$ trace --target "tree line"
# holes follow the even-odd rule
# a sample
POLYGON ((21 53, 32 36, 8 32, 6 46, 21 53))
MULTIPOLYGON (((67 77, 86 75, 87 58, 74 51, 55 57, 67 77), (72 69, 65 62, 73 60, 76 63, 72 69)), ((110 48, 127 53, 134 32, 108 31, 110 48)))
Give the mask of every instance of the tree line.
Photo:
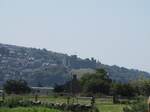
MULTIPOLYGON (((82 88, 82 93, 88 94, 89 95, 96 94, 109 95, 113 96, 114 95, 120 95, 126 97, 135 97, 140 95, 144 96, 148 96, 150 92, 150 79, 145 78, 144 74, 134 80, 132 80, 128 82, 117 82, 109 77, 108 74, 108 72, 102 68, 100 68, 95 70, 95 73, 88 73, 82 76, 79 80, 80 84, 82 88)), ((55 92, 63 92, 63 91, 61 87, 63 85, 55 84, 55 88, 54 86, 55 92)))
MULTIPOLYGON (((124 83, 120 82, 116 82, 116 81, 111 79, 108 75, 108 72, 101 68, 97 69, 96 69, 95 73, 88 73, 84 75, 79 79, 79 83, 80 83, 82 89, 82 93, 100 94, 99 93, 106 95, 119 95, 127 97, 132 97, 140 95, 148 96, 150 92, 150 79, 147 79, 142 75, 134 80, 124 83)), ((30 91, 30 87, 28 86, 27 81, 23 80, 18 80, 18 81, 10 79, 11 80, 7 80, 4 84, 3 82, 3 89, 4 89, 6 93, 10 94, 11 93, 19 94, 23 93, 28 92, 30 91)), ((63 89, 61 84, 57 84, 57 82, 54 86, 54 92, 63 92, 63 89)), ((38 84, 41 80, 39 79, 39 82, 37 82, 38 84)), ((40 85, 42 85, 41 83, 40 85)))

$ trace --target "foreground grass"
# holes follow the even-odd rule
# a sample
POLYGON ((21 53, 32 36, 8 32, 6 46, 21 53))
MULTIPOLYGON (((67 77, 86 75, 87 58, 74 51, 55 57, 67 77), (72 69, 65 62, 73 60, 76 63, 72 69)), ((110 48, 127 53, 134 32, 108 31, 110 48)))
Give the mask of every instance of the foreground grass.
MULTIPOLYGON (((50 109, 42 107, 18 107, 16 108, 0 108, 0 112, 70 112, 68 111, 64 111, 52 109, 50 109)), ((123 112, 123 107, 126 107, 123 105, 100 105, 102 106, 98 106, 99 111, 102 112, 123 112)))
POLYGON ((101 112, 124 112, 123 109, 123 107, 126 107, 128 105, 102 105, 98 106, 98 108, 100 111, 101 112))
POLYGON ((70 112, 68 111, 63 111, 54 109, 50 109, 42 107, 24 107, 10 108, 5 108, 1 107, 0 110, 0 112, 70 112))

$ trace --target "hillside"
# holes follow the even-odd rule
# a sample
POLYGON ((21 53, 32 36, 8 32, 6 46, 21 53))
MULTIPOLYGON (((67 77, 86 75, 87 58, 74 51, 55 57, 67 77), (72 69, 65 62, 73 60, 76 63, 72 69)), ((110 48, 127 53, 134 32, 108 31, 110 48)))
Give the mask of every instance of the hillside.
POLYGON ((103 68, 107 71, 109 76, 113 79, 117 81, 119 81, 126 82, 139 76, 143 74, 146 76, 144 77, 150 78, 150 74, 146 72, 132 69, 131 70, 123 67, 116 66, 116 65, 112 66, 106 65, 96 61, 94 58, 88 59, 82 59, 77 57, 77 55, 68 56, 67 54, 53 52, 45 49, 41 49, 31 48, 16 46, 12 45, 0 44, 0 87, 2 86, 3 82, 4 82, 9 79, 13 79, 17 80, 19 79, 23 79, 27 80, 29 85, 31 86, 35 86, 39 82, 44 86, 51 86, 55 84, 53 83, 57 83, 62 84, 69 80, 70 80, 71 73, 75 73, 76 74, 80 77, 86 73, 90 73, 94 72, 94 69, 99 68, 103 68))
POLYGON ((116 65, 112 65, 112 66, 101 64, 100 63, 96 65, 98 66, 96 67, 100 68, 104 68, 108 73, 109 77, 115 80, 116 81, 127 82, 133 80, 134 80, 138 77, 142 75, 144 75, 146 79, 147 78, 150 78, 150 74, 149 73, 144 71, 140 71, 136 69, 129 69, 122 67, 120 67, 116 65))

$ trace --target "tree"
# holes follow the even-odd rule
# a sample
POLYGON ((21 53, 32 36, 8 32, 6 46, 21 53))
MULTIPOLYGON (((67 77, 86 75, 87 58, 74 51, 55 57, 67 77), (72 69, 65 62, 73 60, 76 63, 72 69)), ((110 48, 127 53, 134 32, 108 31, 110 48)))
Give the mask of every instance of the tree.
POLYGON ((41 82, 38 81, 37 83, 37 87, 43 87, 41 83, 41 82))
POLYGON ((31 90, 29 86, 27 86, 27 82, 25 80, 21 80, 21 79, 17 81, 15 80, 9 79, 11 80, 6 81, 3 85, 3 90, 8 94, 13 94, 11 93, 16 94, 29 93, 31 90))
POLYGON ((119 93, 121 96, 130 97, 134 96, 134 90, 133 86, 129 83, 125 83, 120 86, 122 87, 117 89, 119 89, 119 93))
POLYGON ((109 76, 107 76, 107 73, 104 69, 100 68, 98 69, 96 69, 95 73, 89 74, 85 74, 85 75, 81 77, 80 81, 82 88, 83 92, 92 92, 93 94, 101 92, 100 93, 108 94, 107 95, 111 92, 109 90, 110 88, 112 83, 112 79, 109 78, 109 76))
POLYGON ((54 89, 53 92, 58 92, 56 93, 60 92, 63 92, 64 91, 63 86, 55 83, 54 85, 54 89))
POLYGON ((144 95, 149 96, 150 90, 150 79, 145 78, 145 77, 146 76, 142 75, 135 80, 130 82, 130 83, 133 87, 137 95, 144 95))
POLYGON ((135 90, 131 84, 132 83, 127 82, 129 83, 124 83, 118 82, 120 83, 115 83, 111 89, 111 93, 114 95, 119 95, 127 97, 130 97, 135 96, 135 90))

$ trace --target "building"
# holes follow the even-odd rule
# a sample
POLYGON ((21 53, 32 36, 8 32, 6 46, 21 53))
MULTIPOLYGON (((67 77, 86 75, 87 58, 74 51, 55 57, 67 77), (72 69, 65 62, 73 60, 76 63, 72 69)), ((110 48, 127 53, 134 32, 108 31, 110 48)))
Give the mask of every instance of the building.
POLYGON ((0 94, 4 94, 5 92, 2 90, 0 90, 0 94))
POLYGON ((31 87, 31 92, 32 94, 41 95, 47 95, 51 93, 53 93, 53 89, 55 88, 51 87, 31 87))
POLYGON ((82 90, 80 85, 77 79, 77 75, 73 75, 73 76, 72 80, 68 82, 63 85, 64 92, 69 93, 80 93, 82 90))
POLYGON ((77 58, 77 55, 72 55, 69 57, 70 56, 65 56, 63 59, 63 65, 66 67, 75 69, 84 68, 88 68, 95 69, 96 67, 96 60, 93 58, 91 58, 91 60, 87 58, 87 59, 84 60, 80 59, 77 58))

